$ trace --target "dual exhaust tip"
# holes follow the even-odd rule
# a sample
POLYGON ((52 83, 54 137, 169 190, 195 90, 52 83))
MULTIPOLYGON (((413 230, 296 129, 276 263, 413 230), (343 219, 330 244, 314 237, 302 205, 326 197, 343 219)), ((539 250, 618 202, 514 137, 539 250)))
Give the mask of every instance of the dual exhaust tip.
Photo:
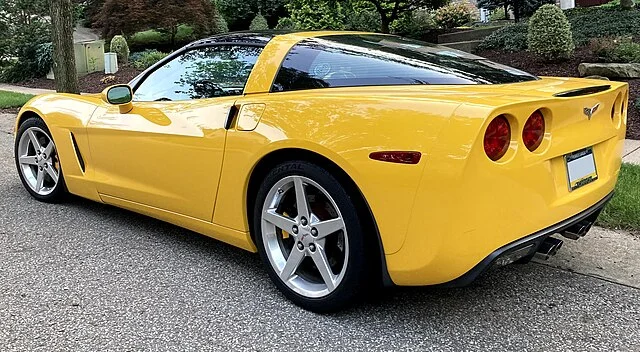
MULTIPOLYGON (((552 237, 546 237, 536 250, 536 257, 547 260, 556 254, 563 244, 562 240, 552 237)), ((563 237, 576 240, 584 236, 590 229, 593 224, 592 221, 584 220, 572 226, 559 232, 563 237)))

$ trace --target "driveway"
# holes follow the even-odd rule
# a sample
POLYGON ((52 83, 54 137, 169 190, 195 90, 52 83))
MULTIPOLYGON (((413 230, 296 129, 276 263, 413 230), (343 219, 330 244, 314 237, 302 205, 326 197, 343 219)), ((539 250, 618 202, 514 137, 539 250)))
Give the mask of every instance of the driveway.
POLYGON ((79 199, 60 205, 42 204, 30 198, 19 182, 13 160, 12 115, 0 115, 0 345, 3 351, 39 350, 43 351, 150 350, 173 351, 211 350, 238 351, 329 351, 352 350, 383 351, 419 350, 424 351, 523 351, 640 351, 640 289, 633 286, 535 263, 494 269, 470 287, 459 289, 429 288, 398 288, 367 297, 353 309, 335 315, 319 315, 302 310, 286 301, 272 285, 257 256, 183 229, 123 210, 79 199))

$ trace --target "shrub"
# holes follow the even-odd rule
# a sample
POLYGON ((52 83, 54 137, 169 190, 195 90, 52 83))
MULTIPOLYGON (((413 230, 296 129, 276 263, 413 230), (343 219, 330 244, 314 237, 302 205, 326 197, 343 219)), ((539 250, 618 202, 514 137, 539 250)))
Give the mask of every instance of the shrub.
POLYGON ((47 74, 52 68, 54 63, 53 54, 53 45, 50 41, 49 43, 44 43, 40 44, 36 47, 35 60, 39 75, 40 74, 47 74))
POLYGON ((468 4, 458 3, 451 3, 436 10, 434 17, 434 21, 439 27, 446 28, 455 28, 469 23, 473 20, 474 16, 473 10, 471 8, 468 4))
POLYGON ((250 30, 267 30, 269 29, 268 24, 264 16, 262 16, 259 12, 252 21, 249 27, 250 30))
POLYGON ((599 38, 595 38, 591 39, 588 46, 590 50, 595 56, 604 61, 609 61, 608 58, 610 58, 614 48, 615 48, 615 42, 616 38, 610 37, 601 37, 599 38))
POLYGON ((112 38, 110 45, 110 52, 116 53, 119 62, 125 65, 128 61, 130 52, 126 39, 121 35, 117 35, 112 38))
POLYGON ((504 7, 499 7, 490 12, 489 19, 491 21, 495 21, 502 20, 506 19, 506 15, 505 12, 504 7))
POLYGON ((390 29, 392 33, 417 39, 421 39, 424 37, 425 33, 437 27, 434 20, 433 12, 425 10, 416 10, 402 16, 402 17, 391 24, 390 29))
POLYGON ((343 17, 344 17, 340 3, 332 1, 319 0, 312 3, 305 0, 292 0, 287 3, 286 8, 289 12, 291 18, 295 24, 295 29, 308 30, 340 30, 344 29, 343 17))
POLYGON ((346 21, 346 29, 351 30, 369 32, 380 32, 381 28, 381 21, 380 16, 375 10, 364 8, 360 9, 355 9, 348 17, 346 21))
POLYGON ((611 57, 611 61, 621 63, 640 63, 640 44, 629 41, 625 41, 620 43, 613 49, 611 57))
POLYGON ((506 50, 512 52, 526 50, 527 48, 527 42, 528 26, 526 22, 521 22, 513 25, 506 26, 494 32, 485 38, 480 44, 477 49, 479 50, 496 49, 506 50))
POLYGON ((603 37, 614 37, 631 36, 636 37, 640 36, 640 11, 627 11, 616 8, 588 7, 586 8, 576 8, 564 11, 572 27, 574 41, 577 46, 581 46, 587 44, 592 38, 603 37))
POLYGON ((213 17, 212 20, 212 33, 215 34, 225 33, 229 32, 228 24, 223 16, 216 12, 213 17))
POLYGON ((131 52, 140 52, 149 49, 154 49, 162 51, 168 51, 176 49, 185 45, 195 39, 194 31, 193 27, 186 25, 179 25, 177 31, 174 46, 171 45, 169 36, 166 34, 153 29, 139 32, 130 37, 128 41, 129 48, 131 52))
POLYGON ((135 53, 131 55, 131 60, 134 67, 139 70, 143 70, 151 66, 162 59, 169 55, 158 51, 153 49, 151 50, 147 50, 143 52, 135 53))
POLYGON ((539 8, 530 19, 527 38, 528 49, 533 52, 539 55, 546 60, 552 60, 571 57, 575 47, 573 41, 570 23, 561 9, 554 5, 547 4, 539 8))
POLYGON ((291 18, 287 17, 283 17, 281 18, 280 18, 275 28, 275 29, 282 30, 294 30, 295 28, 295 24, 293 20, 291 18))

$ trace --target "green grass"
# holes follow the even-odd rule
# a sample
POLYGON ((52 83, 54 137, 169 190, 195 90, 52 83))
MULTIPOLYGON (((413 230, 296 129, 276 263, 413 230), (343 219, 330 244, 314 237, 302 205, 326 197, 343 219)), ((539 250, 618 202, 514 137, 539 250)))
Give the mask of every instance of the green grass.
POLYGON ((616 188, 616 193, 612 200, 605 208, 599 217, 598 224, 605 227, 613 228, 617 228, 635 231, 640 231, 640 166, 625 163, 622 166, 616 188))
POLYGON ((27 101, 31 99, 34 95, 27 94, 17 93, 6 91, 0 91, 0 109, 14 108, 18 108, 24 105, 27 101))

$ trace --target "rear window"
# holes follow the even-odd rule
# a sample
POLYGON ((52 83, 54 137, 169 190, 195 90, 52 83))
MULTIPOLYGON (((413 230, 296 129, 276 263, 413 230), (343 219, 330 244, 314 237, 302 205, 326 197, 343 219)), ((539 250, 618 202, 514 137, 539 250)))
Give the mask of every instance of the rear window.
POLYGON ((337 35, 306 39, 293 47, 284 60, 272 87, 273 92, 320 88, 386 85, 445 84, 494 84, 511 83, 536 80, 535 76, 507 66, 501 65, 468 53, 436 45, 394 36, 393 35, 337 35))

